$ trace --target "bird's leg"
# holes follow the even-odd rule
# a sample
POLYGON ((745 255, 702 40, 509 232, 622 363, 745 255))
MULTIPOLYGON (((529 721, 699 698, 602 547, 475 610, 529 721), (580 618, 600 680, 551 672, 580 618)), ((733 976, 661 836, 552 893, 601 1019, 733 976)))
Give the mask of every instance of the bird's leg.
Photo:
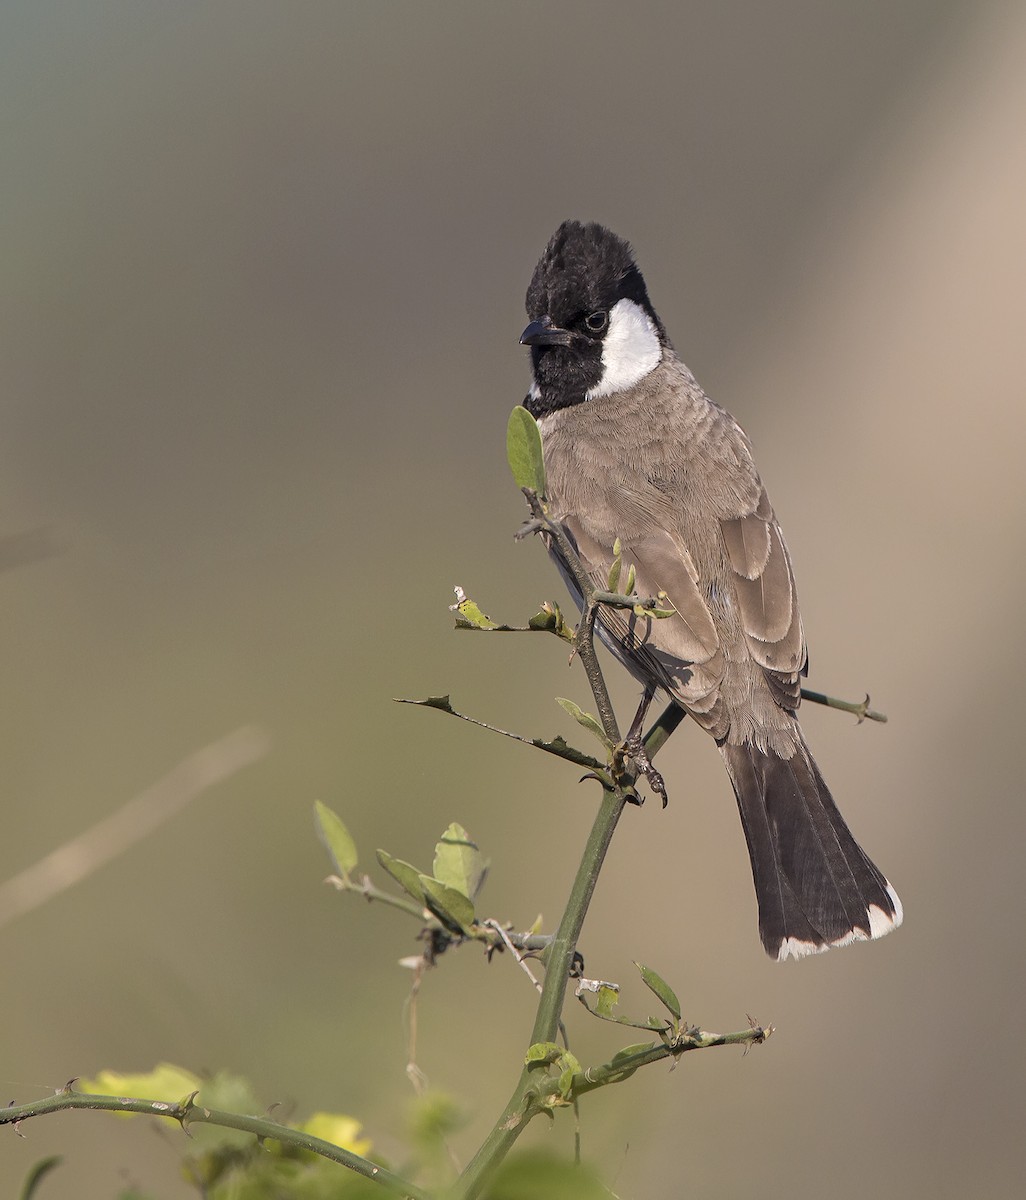
POLYGON ((647 714, 656 690, 654 685, 647 684, 643 693, 639 707, 625 738, 614 754, 614 761, 622 762, 626 758, 630 758, 636 766, 639 774, 645 778, 653 792, 661 798, 663 808, 667 807, 668 799, 663 778, 653 765, 645 748, 642 733, 647 714))
POLYGON ((645 686, 638 709, 624 740, 624 744, 633 758, 641 748, 641 734, 650 706, 655 694, 655 685, 650 683, 645 686))

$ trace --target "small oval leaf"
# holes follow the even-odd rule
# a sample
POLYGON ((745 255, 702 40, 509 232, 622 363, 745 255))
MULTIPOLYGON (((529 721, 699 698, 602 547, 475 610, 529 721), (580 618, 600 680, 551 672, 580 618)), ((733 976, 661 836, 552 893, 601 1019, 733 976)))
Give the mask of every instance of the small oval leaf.
POLYGON ((429 876, 420 875, 419 881, 424 893, 424 899, 427 906, 443 924, 458 933, 469 933, 474 923, 475 915, 473 904, 468 898, 458 891, 429 876))
POLYGON ((541 497, 545 492, 545 472, 540 431, 534 417, 522 406, 516 406, 511 412, 507 428, 507 456, 511 471, 518 487, 532 489, 541 497))
POLYGON ((63 1156, 52 1155, 44 1158, 35 1163, 24 1180, 19 1200, 33 1200, 44 1177, 63 1162, 63 1156))
POLYGON ((581 709, 575 702, 566 698, 556 697, 557 703, 579 724, 597 737, 607 750, 612 750, 613 744, 607 736, 597 718, 581 709))
POLYGON ((346 827, 336 813, 320 801, 315 801, 314 807, 318 835, 333 860, 338 873, 343 876, 350 874, 356 868, 358 861, 356 846, 346 827))
POLYGON ((611 1064, 615 1066, 620 1062, 647 1051, 658 1045, 656 1042, 649 1041, 644 1043, 638 1043, 626 1046, 616 1052, 611 1060, 611 1064))
POLYGON ((643 981, 658 998, 679 1023, 681 1017, 681 1010, 679 1001, 673 990, 655 971, 639 963, 635 963, 639 970, 643 981))
POLYGON ((486 875, 488 864, 465 830, 458 823, 451 823, 436 845, 433 866, 434 878, 472 900, 476 897, 486 875))
POLYGON ((607 582, 607 590, 612 593, 616 593, 620 578, 622 564, 621 545, 619 537, 614 540, 613 549, 613 560, 609 572, 607 582))
POLYGON ((419 871, 410 864, 392 857, 384 851, 379 849, 376 854, 379 863, 417 903, 426 906, 426 901, 423 888, 420 882, 421 876, 419 871))

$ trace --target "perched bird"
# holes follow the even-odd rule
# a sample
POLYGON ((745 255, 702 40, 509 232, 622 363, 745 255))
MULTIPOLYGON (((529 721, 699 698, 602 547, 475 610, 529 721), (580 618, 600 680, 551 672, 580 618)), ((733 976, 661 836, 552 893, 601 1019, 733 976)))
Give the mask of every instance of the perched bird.
MULTIPOLYGON (((524 404, 537 420, 542 434, 550 514, 562 525, 596 587, 605 589, 619 538, 624 576, 633 564, 639 597, 667 595, 676 615, 660 620, 602 606, 597 627, 604 641, 651 695, 660 688, 717 741, 735 792, 751 859, 763 946, 779 961, 882 936, 902 923, 902 906, 893 888, 851 835, 808 749, 796 717, 807 654, 788 549, 755 466, 748 437, 728 413, 707 397, 675 351, 649 297, 629 244, 601 225, 567 221, 556 230, 535 270, 525 299, 529 322, 520 340, 530 348, 533 383, 524 404)), ((580 607, 581 597, 552 539, 548 546, 580 607)))

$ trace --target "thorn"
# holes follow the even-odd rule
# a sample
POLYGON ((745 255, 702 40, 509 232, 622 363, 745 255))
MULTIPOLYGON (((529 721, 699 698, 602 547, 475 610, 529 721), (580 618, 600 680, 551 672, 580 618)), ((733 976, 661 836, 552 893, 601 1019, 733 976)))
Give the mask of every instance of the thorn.
POLYGON ((189 1128, 192 1110, 196 1107, 195 1102, 196 1098, 199 1094, 198 1089, 189 1094, 178 1106, 179 1111, 176 1115, 183 1132, 190 1138, 194 1137, 189 1128))
POLYGON ((79 1077, 73 1077, 68 1080, 59 1094, 63 1094, 68 1095, 73 1094, 74 1089, 74 1085, 77 1081, 79 1077))

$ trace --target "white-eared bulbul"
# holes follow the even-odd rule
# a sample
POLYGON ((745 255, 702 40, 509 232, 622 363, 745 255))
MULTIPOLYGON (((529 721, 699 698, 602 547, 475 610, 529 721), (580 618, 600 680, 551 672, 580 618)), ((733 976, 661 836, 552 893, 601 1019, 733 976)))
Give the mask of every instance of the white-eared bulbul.
MULTIPOLYGON (((902 923, 898 895, 851 835, 807 747, 796 717, 807 654, 788 550, 753 460, 749 439, 728 413, 707 397, 675 352, 652 305, 629 244, 600 225, 567 221, 555 232, 536 268, 527 293, 528 325, 520 341, 530 347, 533 384, 524 404, 538 421, 542 433, 550 513, 561 523, 597 588, 606 588, 618 538, 624 576, 633 564, 639 597, 667 595, 676 615, 658 620, 603 606, 599 615, 601 637, 649 692, 661 688, 717 741, 735 792, 751 859, 763 947, 780 960, 882 936, 902 923)), ((551 540, 549 546, 580 607, 581 599, 551 540)))

